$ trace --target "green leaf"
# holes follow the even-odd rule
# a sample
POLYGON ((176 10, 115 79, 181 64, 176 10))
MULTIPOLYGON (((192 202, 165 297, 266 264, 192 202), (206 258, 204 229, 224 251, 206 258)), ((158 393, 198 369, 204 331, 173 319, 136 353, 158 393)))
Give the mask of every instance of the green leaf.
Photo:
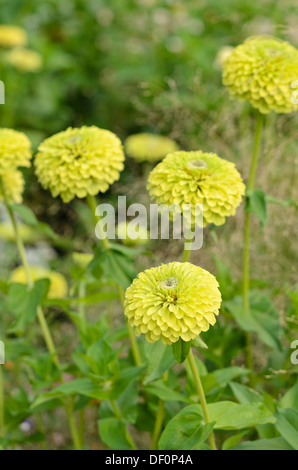
POLYGON ((243 302, 241 297, 235 297, 232 301, 224 302, 224 306, 232 315, 234 319, 241 329, 245 331, 255 331, 263 342, 272 348, 280 350, 281 348, 279 336, 280 326, 279 314, 268 298, 262 294, 257 292, 253 292, 250 297, 250 303, 251 307, 249 310, 245 310, 243 306, 243 302))
POLYGON ((186 342, 184 341, 180 338, 177 342, 173 343, 172 348, 173 354, 175 358, 178 363, 179 364, 183 363, 187 357, 190 350, 191 345, 191 341, 186 342))
POLYGON ((165 401, 173 401, 188 402, 188 401, 187 397, 178 392, 175 391, 171 388, 166 385, 161 381, 157 381, 153 383, 144 387, 144 391, 148 393, 152 394, 165 401))
POLYGON ((49 290, 50 282, 48 279, 42 279, 37 281, 36 281, 32 288, 25 284, 11 284, 9 289, 8 298, 8 307, 12 312, 16 314, 16 321, 9 330, 10 333, 22 332, 27 326, 36 316, 38 307, 46 296, 49 290))
POLYGON ((24 205, 19 204, 15 204, 11 205, 11 207, 12 211, 17 214, 25 224, 32 226, 37 226, 39 222, 35 215, 31 209, 24 205))
POLYGON ((259 220, 262 228, 263 230, 265 226, 267 219, 266 194, 261 190, 254 190, 247 194, 247 204, 246 209, 247 211, 255 214, 259 220))
POLYGON ((277 421, 275 425, 277 430, 286 441, 291 446, 296 450, 298 450, 298 412, 293 409, 288 408, 286 409, 281 409, 277 411, 275 415, 277 419, 277 421))
POLYGON ((295 385, 289 390, 285 394, 280 401, 280 405, 284 408, 292 408, 298 411, 298 380, 295 385))
POLYGON ((231 450, 293 450, 293 449, 283 438, 279 437, 271 439, 263 439, 252 441, 245 442, 238 445, 231 450))
POLYGON ((128 287, 137 274, 132 264, 131 259, 116 251, 99 249, 95 255, 94 259, 92 260, 87 269, 96 277, 102 273, 104 273, 105 279, 115 283, 115 279, 118 285, 120 285, 124 288, 128 287))
POLYGON ((57 387, 53 390, 42 394, 38 396, 38 397, 31 406, 33 409, 42 404, 48 401, 58 398, 63 398, 64 396, 81 395, 100 400, 108 399, 109 392, 104 390, 102 386, 96 385, 88 378, 79 378, 61 385, 57 387))
POLYGON ((249 431, 243 431, 243 432, 233 435, 224 441, 222 446, 221 450, 229 450, 236 446, 243 438, 248 432, 249 431))
POLYGON ((261 403, 254 403, 247 405, 238 404, 233 402, 225 401, 209 404, 208 407, 211 422, 215 422, 214 429, 234 430, 239 429, 243 429, 256 426, 260 424, 275 423, 276 419, 270 411, 261 403))
POLYGON ((112 449, 123 450, 130 450, 131 447, 127 439, 127 434, 126 425, 124 421, 116 418, 106 418, 98 421, 99 432, 101 440, 108 446, 112 449))
POLYGON ((158 379, 168 370, 175 364, 175 359, 173 355, 172 348, 165 345, 160 341, 156 341, 158 342, 152 343, 145 342, 144 346, 144 350, 147 361, 147 371, 146 376, 144 380, 145 385, 152 381, 158 379))
POLYGON ((213 427, 212 423, 206 425, 199 409, 198 405, 191 405, 184 408, 173 418, 169 422, 163 432, 159 441, 158 448, 160 450, 197 450, 200 446, 200 445, 206 441, 213 427))
POLYGON ((250 372, 247 368, 234 367, 224 368, 226 369, 217 370, 201 377, 202 382, 205 393, 214 392, 221 389, 226 387, 232 379, 242 376, 248 375, 250 372))
POLYGON ((252 389, 249 388, 241 384, 232 382, 229 384, 236 399, 238 400, 240 404, 261 403, 262 403, 262 396, 252 389))

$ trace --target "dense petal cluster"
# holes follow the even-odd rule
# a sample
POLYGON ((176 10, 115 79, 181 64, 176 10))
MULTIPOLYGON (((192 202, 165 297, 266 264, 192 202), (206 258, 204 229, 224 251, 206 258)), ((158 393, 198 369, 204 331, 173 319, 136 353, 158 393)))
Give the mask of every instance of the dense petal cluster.
MULTIPOLYGON (((29 270, 31 277, 34 282, 41 279, 50 279, 50 286, 48 294, 48 298, 64 298, 67 294, 68 290, 68 286, 66 280, 63 275, 54 271, 49 270, 45 268, 34 266, 30 266, 29 270)), ((16 283, 27 284, 27 278, 25 270, 22 265, 13 271, 10 278, 10 282, 16 283)))
POLYGON ((223 63, 223 82, 228 88, 231 94, 239 99, 246 99, 263 114, 269 113, 272 110, 278 113, 289 113, 298 109, 298 105, 293 98, 293 93, 298 75, 298 50, 286 42, 267 36, 256 36, 248 39, 241 45, 236 48, 223 63))
POLYGON ((138 133, 140 134, 135 134, 128 137, 125 142, 125 150, 128 156, 134 159, 139 162, 155 162, 159 161, 164 158, 167 154, 178 150, 179 148, 176 142, 166 136, 162 136, 148 133, 138 133))
POLYGON ((107 130, 100 129, 94 126, 88 127, 84 126, 80 128, 70 128, 47 139, 39 146, 39 152, 35 158, 36 173, 40 183, 45 189, 49 189, 54 197, 60 196, 64 202, 70 202, 74 197, 82 198, 107 191, 110 185, 119 179, 120 173, 124 167, 124 155, 121 142, 115 134, 107 130))
POLYGON ((168 155, 162 162, 157 165, 149 175, 148 186, 151 197, 159 204, 165 204, 169 206, 175 205, 179 206, 183 214, 183 205, 190 204, 192 215, 192 220, 194 220, 196 205, 203 204, 203 224, 212 223, 216 225, 223 225, 227 216, 234 215, 240 203, 245 192, 245 187, 241 177, 234 164, 211 153, 204 153, 201 151, 179 151, 168 155))
POLYGON ((177 342, 180 338, 186 342, 196 338, 203 331, 207 331, 211 325, 215 324, 221 303, 221 295, 215 277, 205 270, 189 263, 174 262, 169 264, 149 269, 139 274, 125 293, 125 313, 131 326, 136 327, 136 335, 145 334, 147 341, 152 343, 161 339, 164 344, 171 344, 177 342))
POLYGON ((10 51, 6 54, 6 58, 7 62, 19 70, 26 72, 37 72, 41 69, 42 65, 42 56, 37 52, 27 49, 21 48, 17 48, 10 51))
POLYGON ((27 43, 27 36, 26 31, 21 28, 17 26, 5 25, 0 25, 0 47, 21 47, 26 45, 27 43))
POLYGON ((5 193, 9 203, 13 204, 22 203, 23 197, 23 193, 25 184, 23 176, 21 172, 17 170, 12 170, 5 173, 1 175, 0 200, 4 200, 4 195, 2 194, 2 190, 1 186, 3 185, 5 193))
POLYGON ((0 128, 0 175, 12 171, 19 167, 30 167, 30 161, 32 157, 31 145, 30 141, 24 133, 16 131, 12 129, 0 128))

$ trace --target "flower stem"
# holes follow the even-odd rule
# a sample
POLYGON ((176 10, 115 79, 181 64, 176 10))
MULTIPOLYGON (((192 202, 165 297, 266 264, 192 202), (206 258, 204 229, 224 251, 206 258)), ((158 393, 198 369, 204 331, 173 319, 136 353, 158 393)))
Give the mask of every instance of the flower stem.
MULTIPOLYGON (((127 324, 128 332, 131 344, 132 350, 133 355, 136 366, 142 366, 142 362, 137 342, 132 326, 127 322, 127 324)), ((118 290, 121 303, 124 309, 124 291, 122 287, 123 286, 117 285, 118 290)))
MULTIPOLYGON (((133 329, 127 321, 127 327, 132 349, 132 351, 135 363, 137 366, 141 366, 142 364, 141 358, 137 342, 134 333, 133 329)), ((100 230, 100 225, 95 214, 97 205, 95 198, 92 196, 88 195, 87 200, 89 207, 94 217, 95 222, 100 230)), ((124 308, 124 290, 122 286, 116 283, 119 294, 121 304, 124 308)), ((101 241, 105 249, 109 251, 110 247, 109 240, 106 238, 102 238, 101 241)))
POLYGON ((3 368, 4 367, 1 363, 0 365, 0 437, 3 438, 5 437, 5 425, 4 406, 4 387, 3 368))
MULTIPOLYGON (((31 289, 34 285, 23 242, 19 230, 16 218, 8 200, 2 178, 0 176, 0 188, 3 196, 4 202, 10 218, 15 234, 16 242, 20 257, 26 274, 27 284, 31 289)), ((41 306, 37 306, 37 315, 44 339, 53 362, 57 369, 58 370, 61 382, 63 383, 63 377, 62 370, 51 333, 49 328, 41 306)), ((73 406, 69 401, 65 402, 72 436, 76 449, 80 450, 80 443, 77 431, 75 425, 75 421, 73 411, 73 406)))
MULTIPOLYGON (((210 423, 210 418, 207 404, 204 391, 198 371, 196 365, 192 350, 191 348, 187 357, 194 379, 195 383, 200 399, 200 401, 202 408, 206 424, 210 423)), ((217 450, 213 432, 212 430, 209 435, 209 439, 210 445, 212 450, 217 450)))
MULTIPOLYGON (((246 199, 244 230, 244 241, 243 264, 243 306, 245 311, 249 310, 250 307, 249 302, 250 278, 250 219, 251 221, 250 213, 247 209, 247 205, 248 199, 246 199)), ((262 114, 258 112, 256 119, 255 135, 254 146, 247 189, 248 197, 254 188, 261 141, 262 130, 263 128, 264 118, 262 114)), ((246 354, 247 366, 253 371, 253 358, 251 344, 251 334, 247 332, 245 333, 246 339, 246 354)))
MULTIPOLYGON (((114 413, 117 419, 122 420, 123 418, 122 414, 119 409, 116 402, 114 400, 110 400, 114 413)), ((137 448, 130 433, 126 427, 126 438, 132 449, 133 450, 137 450, 137 448)))
MULTIPOLYGON (((157 450, 158 443, 161 433, 164 420, 165 416, 165 409, 164 402, 161 398, 158 404, 158 410, 157 412, 155 424, 152 437, 151 450, 157 450)), ((166 381, 168 376, 168 372, 167 371, 163 376, 164 381, 165 379, 166 381)))
MULTIPOLYGON (((186 249, 184 244, 184 248, 182 262, 189 262, 190 257, 191 253, 192 250, 190 249, 186 249)), ((185 239, 185 243, 191 244, 193 241, 193 239, 185 239)))

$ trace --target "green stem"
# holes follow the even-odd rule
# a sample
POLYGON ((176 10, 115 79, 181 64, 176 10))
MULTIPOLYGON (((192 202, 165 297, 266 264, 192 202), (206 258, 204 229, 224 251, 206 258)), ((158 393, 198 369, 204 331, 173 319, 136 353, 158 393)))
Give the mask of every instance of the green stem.
MULTIPOLYGON (((85 280, 81 280, 79 283, 78 294, 80 300, 86 297, 86 284, 85 280)), ((79 309, 79 315, 82 320, 85 320, 85 306, 84 302, 80 301, 79 304, 78 311, 79 309)))
MULTIPOLYGON (((34 283, 31 275, 26 253, 15 215, 10 205, 2 179, 0 176, 0 188, 3 196, 4 202, 10 218, 15 234, 16 242, 20 257, 26 274, 27 284, 31 289, 34 285, 34 283)), ((51 333, 49 328, 41 306, 37 306, 37 315, 42 332, 49 352, 54 364, 58 371, 62 383, 63 381, 63 377, 62 370, 51 333)), ((74 417, 72 404, 66 401, 66 409, 69 420, 70 428, 75 446, 78 451, 80 448, 80 443, 77 431, 74 425, 75 421, 74 417)))
MULTIPOLYGON (((186 249, 184 246, 183 255, 182 262, 189 262, 190 257, 191 253, 192 250, 190 249, 186 249)), ((189 244, 193 242, 193 239, 185 239, 185 243, 188 243, 189 244)))
MULTIPOLYGON (((195 383, 200 399, 200 401, 202 408, 206 424, 210 423, 210 418, 207 404, 204 391, 198 371, 196 365, 192 350, 191 348, 187 357, 194 379, 195 383)), ((210 445, 212 450, 217 450, 215 441, 213 431, 209 434, 209 439, 210 445)))
POLYGON ((5 437, 5 425, 4 406, 4 387, 3 368, 4 367, 1 363, 0 365, 0 437, 3 438, 5 437))
MULTIPOLYGON (((95 222, 95 226, 101 231, 102 234, 102 228, 99 222, 100 222, 100 218, 97 217, 96 214, 97 203, 95 197, 90 195, 87 196, 87 201, 92 214, 95 222)), ((106 238, 102 237, 101 240, 103 247, 109 250, 110 247, 108 238, 106 238)))
MULTIPOLYGON (((134 359, 136 366, 141 366, 142 364, 141 358, 136 338, 133 329, 127 321, 127 326, 133 354, 134 359)), ((87 200, 89 207, 94 217, 95 223, 100 229, 100 225, 95 214, 97 205, 95 198, 92 196, 88 195, 87 200)), ((124 307, 124 290, 121 285, 117 284, 117 288, 119 293, 120 300, 123 307, 124 307)), ((109 241, 107 238, 103 238, 101 241, 105 249, 109 251, 110 247, 109 241)))
MULTIPOLYGON (((161 433, 164 421, 165 415, 165 410, 164 401, 160 398, 158 405, 158 410, 157 412, 155 424, 152 437, 151 450, 157 450, 158 443, 161 433)), ((168 372, 166 372, 163 377, 163 378, 166 382, 168 376, 168 372)))
POLYGON ((46 435, 42 420, 42 416, 41 413, 37 413, 36 417, 37 421, 37 427, 40 432, 44 435, 45 439, 41 442, 41 446, 42 450, 47 450, 46 447, 46 443, 45 438, 46 440, 46 435))
MULTIPOLYGON (((114 400, 110 400, 114 413, 117 419, 122 420, 123 418, 122 414, 119 409, 116 402, 114 400)), ((137 448, 130 433, 126 427, 126 438, 132 449, 133 450, 137 450, 137 448)))
MULTIPOLYGON (((249 310, 250 307, 249 302, 250 278, 250 219, 251 221, 250 213, 247 209, 247 200, 246 200, 244 228, 244 241, 243 264, 243 306, 245 311, 249 310)), ((263 128, 264 118, 262 114, 258 112, 257 115, 256 122, 254 146, 247 189, 247 195, 249 197, 254 188, 261 141, 262 130, 263 128)), ((249 332, 245 332, 246 340, 246 350, 247 366, 253 371, 253 358, 251 344, 251 336, 249 332)))
MULTIPOLYGON (((127 327, 133 354, 134 360, 136 366, 142 366, 142 362, 136 338, 132 327, 127 321, 127 327)), ((122 286, 117 285, 119 286, 117 286, 121 303, 121 304, 124 309, 124 291, 122 287, 122 286)))

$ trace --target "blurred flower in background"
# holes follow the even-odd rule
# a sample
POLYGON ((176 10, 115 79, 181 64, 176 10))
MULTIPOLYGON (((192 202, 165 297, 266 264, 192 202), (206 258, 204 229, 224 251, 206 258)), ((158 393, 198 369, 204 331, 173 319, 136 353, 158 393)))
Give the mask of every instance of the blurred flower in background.
POLYGON ((5 194, 9 203, 13 204, 16 203, 22 203, 23 197, 23 193, 25 184, 23 176, 21 172, 17 170, 13 170, 5 172, 1 175, 1 179, 2 179, 0 187, 0 200, 4 200, 4 195, 2 191, 2 185, 3 183, 5 194))
POLYGON ((6 61, 17 69, 24 72, 37 72, 41 70, 43 61, 42 60, 42 56, 37 52, 28 49, 22 48, 16 48, 7 53, 5 57, 6 61))
POLYGON ((27 35, 26 31, 22 28, 17 26, 11 25, 0 25, 0 47, 8 48, 15 47, 21 47, 26 45, 28 41, 27 35))
MULTIPOLYGON (((67 294, 68 290, 68 286, 66 280, 63 275, 54 271, 49 270, 41 267, 35 266, 30 266, 30 272, 32 279, 34 282, 40 279, 44 279, 46 278, 50 280, 50 286, 48 296, 48 298, 64 298, 67 294)), ((10 278, 10 282, 16 283, 27 284, 27 278, 25 270, 22 265, 13 271, 10 278)))
POLYGON ((179 149, 178 144, 170 138, 164 136, 147 133, 138 133, 140 134, 135 134, 128 137, 125 142, 125 150, 127 155, 132 158, 138 162, 155 162, 159 161, 164 158, 167 154, 171 153, 179 149))

